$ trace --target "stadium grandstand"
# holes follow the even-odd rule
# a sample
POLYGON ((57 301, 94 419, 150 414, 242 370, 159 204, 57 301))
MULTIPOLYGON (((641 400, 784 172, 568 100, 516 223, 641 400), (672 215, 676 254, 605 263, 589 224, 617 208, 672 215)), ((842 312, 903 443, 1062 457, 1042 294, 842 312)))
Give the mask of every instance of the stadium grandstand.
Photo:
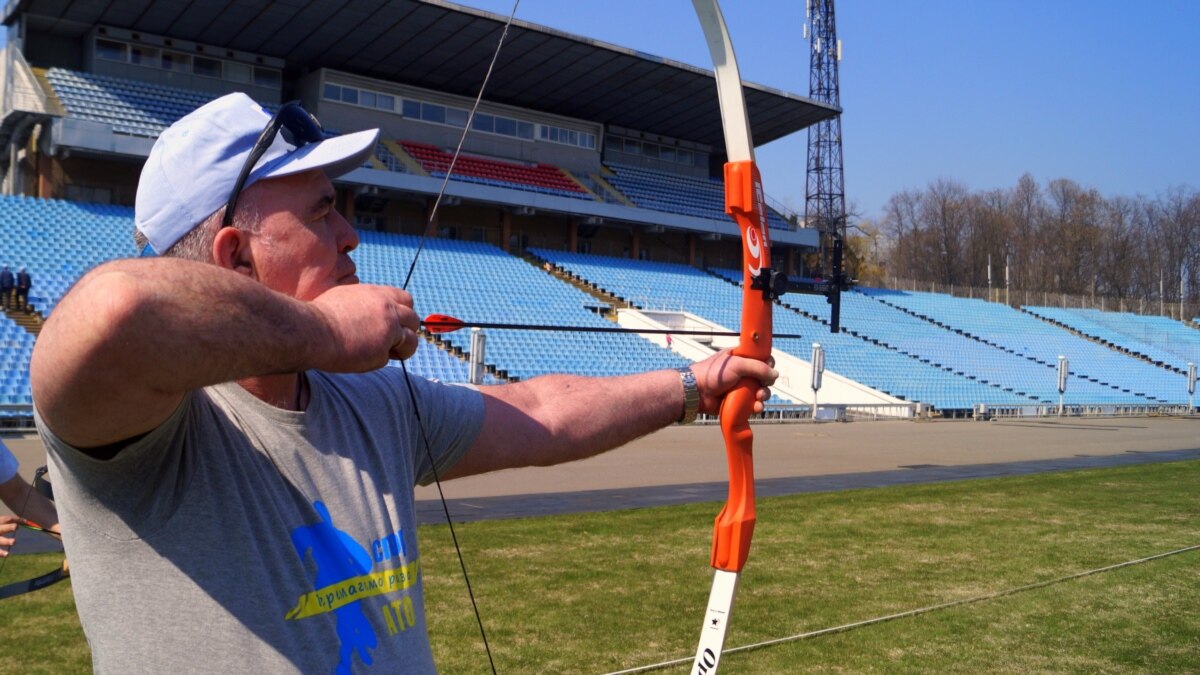
MULTIPOLYGON (((445 195, 410 287, 420 311, 451 314, 467 321, 607 328, 615 325, 680 331, 680 336, 522 330, 491 331, 486 343, 484 382, 513 381, 555 371, 605 375, 679 366, 731 343, 719 334, 738 327, 741 238, 724 210, 721 176, 724 148, 713 74, 708 70, 517 20, 452 171, 446 175, 505 18, 445 2, 317 0, 300 5, 261 0, 220 7, 192 0, 99 4, 77 0, 15 0, 5 5, 3 21, 9 30, 2 71, 0 263, 29 268, 35 280, 28 311, 10 310, 1 322, 0 411, 9 424, 27 424, 31 414, 27 363, 40 324, 81 274, 104 261, 135 255, 131 238, 136 178, 156 136, 179 117, 226 92, 244 91, 270 109, 297 99, 333 134, 378 127, 382 137, 370 161, 338 181, 337 205, 362 235, 355 257, 363 282, 401 285, 444 181, 445 195), (682 335, 693 330, 712 331, 712 337, 682 335)), ((774 315, 778 338, 775 358, 783 374, 769 408, 781 414, 812 415, 811 343, 822 343, 828 369, 820 403, 842 412, 888 415, 1048 414, 1060 401, 1055 372, 1058 355, 1068 356, 1071 370, 1063 400, 1070 411, 1107 413, 1175 410, 1192 405, 1182 373, 1200 356, 1200 334, 1193 325, 1141 317, 969 301, 930 293, 862 289, 844 295, 841 333, 831 334, 829 306, 816 296, 785 296, 774 315)), ((749 82, 744 86, 756 143, 768 143, 840 114, 839 108, 749 82)), ((411 364, 416 373, 449 381, 467 381, 470 335, 465 331, 429 337, 411 364)), ((770 202, 773 255, 787 274, 797 274, 819 239, 800 216, 770 202)))

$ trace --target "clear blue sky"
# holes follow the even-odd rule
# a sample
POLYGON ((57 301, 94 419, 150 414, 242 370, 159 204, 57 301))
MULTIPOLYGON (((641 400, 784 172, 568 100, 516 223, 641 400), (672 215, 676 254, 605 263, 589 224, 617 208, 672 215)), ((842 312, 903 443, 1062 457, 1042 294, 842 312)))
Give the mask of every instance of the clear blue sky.
MULTIPOLYGON (((1200 188, 1200 1, 1030 0, 838 0, 837 29, 845 47, 840 69, 847 199, 868 219, 875 219, 892 193, 922 186, 939 177, 955 179, 976 190, 1013 186, 1025 171, 1041 182, 1065 176, 1108 195, 1154 195, 1176 184, 1200 188)), ((710 61, 690 3, 685 0, 521 0, 518 18, 707 68, 710 61)), ((801 39, 804 0, 727 0, 722 3, 745 79, 804 95, 808 92, 808 44, 801 39)), ((759 148, 758 157, 768 193, 802 211, 807 133, 802 132, 759 148)), ((508 15, 511 0, 463 0, 462 4, 508 15)))

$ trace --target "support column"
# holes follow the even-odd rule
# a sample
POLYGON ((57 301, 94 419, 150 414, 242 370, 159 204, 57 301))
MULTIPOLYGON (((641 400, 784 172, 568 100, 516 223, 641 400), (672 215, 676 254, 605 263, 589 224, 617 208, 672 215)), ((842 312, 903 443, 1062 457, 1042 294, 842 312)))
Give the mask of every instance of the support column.
POLYGON ((39 198, 48 199, 53 197, 53 159, 44 155, 41 151, 37 151, 34 155, 36 174, 36 190, 35 195, 39 198))
POLYGON ((689 266, 697 267, 697 237, 695 233, 686 234, 687 241, 688 257, 687 262, 689 266))
POLYGON ((512 214, 506 210, 500 210, 500 237, 501 239, 500 246, 503 251, 510 253, 510 243, 512 232, 512 214))
POLYGON ((577 219, 570 219, 568 222, 568 245, 570 253, 574 253, 578 251, 578 228, 579 224, 577 219))
POLYGON ((797 249, 790 246, 787 250, 786 261, 786 274, 789 276, 796 276, 797 260, 797 249))
POLYGON ((641 245, 640 243, 641 235, 640 237, 641 229, 637 226, 633 226, 631 233, 631 243, 629 257, 634 260, 639 259, 639 254, 641 245))

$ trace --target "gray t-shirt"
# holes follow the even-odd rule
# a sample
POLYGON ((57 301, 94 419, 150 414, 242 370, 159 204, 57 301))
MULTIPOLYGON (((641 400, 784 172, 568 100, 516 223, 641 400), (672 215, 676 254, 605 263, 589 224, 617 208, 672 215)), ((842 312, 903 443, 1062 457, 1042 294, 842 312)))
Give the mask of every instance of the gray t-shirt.
MULTIPOLYGON (((48 450, 78 611, 99 672, 227 672, 382 673, 434 671, 425 620, 413 494, 414 484, 433 481, 429 462, 399 368, 386 368, 366 374, 342 375, 308 372, 312 395, 305 413, 272 408, 232 382, 191 393, 164 424, 108 461, 97 461, 60 441, 37 421, 48 450)), ((443 385, 413 376, 419 409, 439 474, 451 467, 475 440, 483 423, 483 397, 473 388, 443 385)))

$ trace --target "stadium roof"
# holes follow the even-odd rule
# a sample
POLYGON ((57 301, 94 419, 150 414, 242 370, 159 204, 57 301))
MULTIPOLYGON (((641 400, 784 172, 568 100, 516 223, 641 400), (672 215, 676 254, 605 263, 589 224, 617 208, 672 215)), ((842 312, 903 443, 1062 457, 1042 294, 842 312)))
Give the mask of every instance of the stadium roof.
MULTIPOLYGON (((284 59, 291 72, 324 67, 471 97, 477 94, 506 17, 441 1, 421 0, 239 0, 230 3, 207 0, 156 0, 147 4, 106 0, 9 0, 4 9, 4 24, 24 15, 30 27, 54 34, 81 35, 98 24, 284 59)), ((709 144, 719 152, 723 142, 716 92, 711 71, 519 20, 511 28, 485 96, 491 101, 709 144)), ((755 140, 759 145, 788 135, 838 113, 839 109, 773 88, 747 83, 745 90, 755 140)))

